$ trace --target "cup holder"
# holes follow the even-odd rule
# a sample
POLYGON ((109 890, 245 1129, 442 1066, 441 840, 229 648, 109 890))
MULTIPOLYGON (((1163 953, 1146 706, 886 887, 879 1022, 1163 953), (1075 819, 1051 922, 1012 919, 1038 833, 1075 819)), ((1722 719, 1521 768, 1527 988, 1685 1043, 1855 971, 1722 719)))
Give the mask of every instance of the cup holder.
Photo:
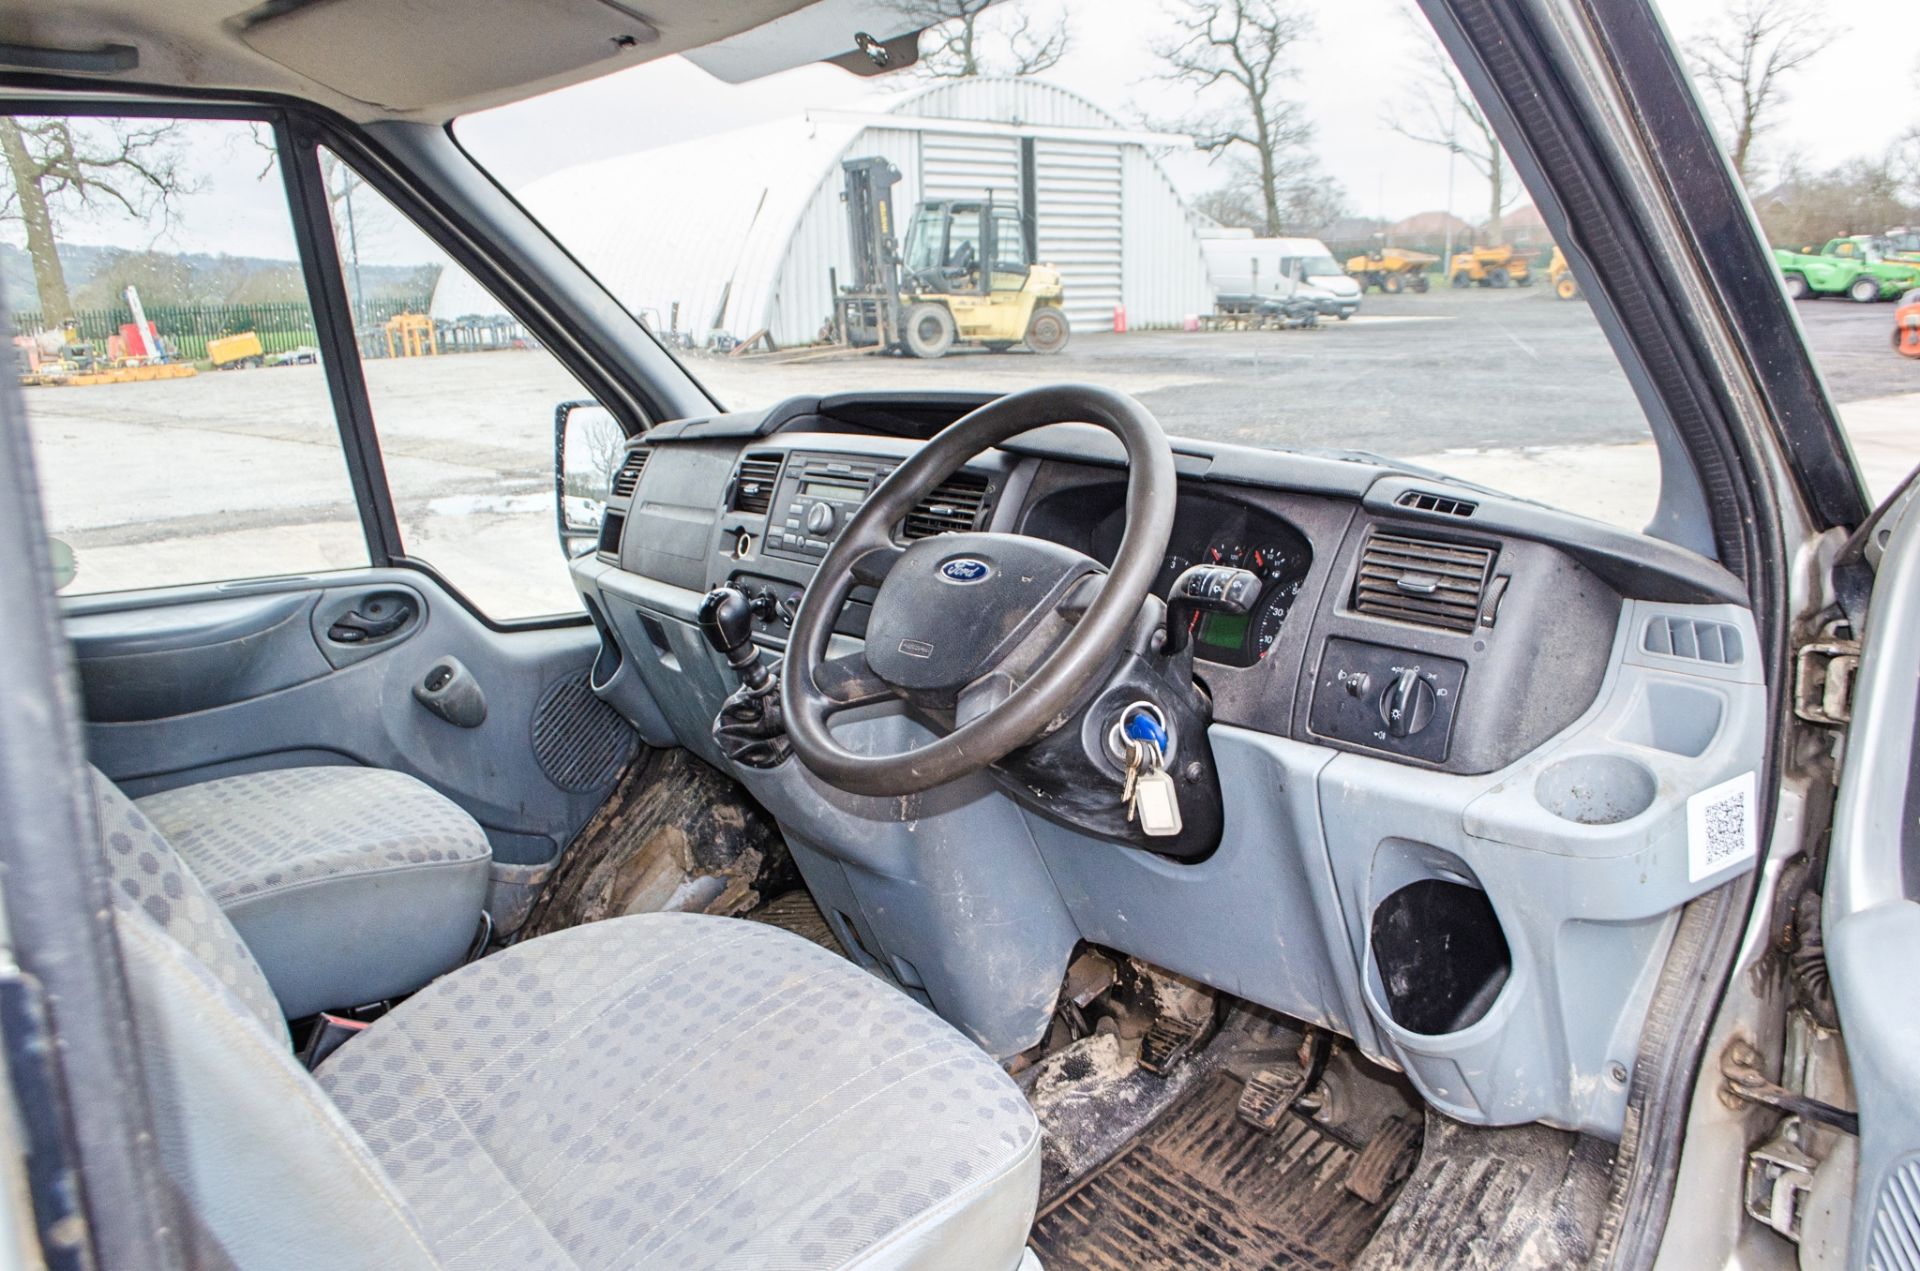
POLYGON ((1602 826, 1628 821, 1652 806, 1657 793, 1657 781, 1652 772, 1639 762, 1615 755, 1583 755, 1560 760, 1541 773, 1535 787, 1535 798, 1548 811, 1565 820, 1583 825, 1602 826))

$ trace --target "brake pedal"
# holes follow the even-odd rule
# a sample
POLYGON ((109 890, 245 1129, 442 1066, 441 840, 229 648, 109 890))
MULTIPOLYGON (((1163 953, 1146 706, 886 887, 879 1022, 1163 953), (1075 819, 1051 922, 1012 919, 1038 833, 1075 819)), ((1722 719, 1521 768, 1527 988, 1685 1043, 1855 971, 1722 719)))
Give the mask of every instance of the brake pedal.
POLYGON ((1141 1042, 1140 1063, 1144 1069, 1165 1076, 1183 1061, 1211 1031, 1212 1021, 1210 1017, 1194 1019, 1162 1015, 1155 1018, 1141 1042))
POLYGON ((1248 1076, 1238 1103, 1237 1112, 1239 1119, 1265 1132, 1272 1132, 1306 1088, 1309 1075, 1307 1071, 1297 1067, 1280 1068, 1262 1067, 1248 1076))
POLYGON ((1344 1184, 1350 1192, 1370 1204, 1379 1204, 1393 1187, 1411 1172, 1418 1133, 1414 1125, 1405 1119, 1393 1118, 1378 1131, 1349 1168, 1344 1184))

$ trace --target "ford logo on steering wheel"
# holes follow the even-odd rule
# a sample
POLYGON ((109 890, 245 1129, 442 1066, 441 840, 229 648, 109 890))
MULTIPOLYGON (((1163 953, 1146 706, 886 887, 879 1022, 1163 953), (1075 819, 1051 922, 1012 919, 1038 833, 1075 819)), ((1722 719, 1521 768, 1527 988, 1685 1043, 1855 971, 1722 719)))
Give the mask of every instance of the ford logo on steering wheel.
POLYGON ((939 568, 940 575, 946 581, 959 584, 979 583, 989 576, 991 569, 987 563, 976 558, 962 557, 944 562, 939 568))

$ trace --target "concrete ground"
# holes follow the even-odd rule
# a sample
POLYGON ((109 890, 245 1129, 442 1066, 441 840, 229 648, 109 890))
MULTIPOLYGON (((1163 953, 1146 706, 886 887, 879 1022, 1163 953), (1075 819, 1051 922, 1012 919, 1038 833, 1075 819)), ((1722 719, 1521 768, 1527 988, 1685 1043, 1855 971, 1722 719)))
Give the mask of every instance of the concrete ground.
MULTIPOLYGON (((867 389, 1012 388, 1064 380, 1096 381, 1138 395, 1171 433, 1251 444, 1378 451, 1633 528, 1645 523, 1656 495, 1654 452, 1640 411, 1587 308, 1535 289, 1370 297, 1359 317, 1311 331, 1079 335, 1059 357, 962 351, 936 362, 868 356, 687 357, 688 366, 726 406, 765 405, 791 394, 867 389)), ((26 391, 51 526, 77 550, 80 591, 348 567, 366 560, 320 367, 292 367, 206 374, 188 380, 26 391)), ((369 363, 366 369, 405 542, 497 617, 531 616, 574 604, 553 532, 551 422, 555 403, 582 394, 544 353, 505 353, 369 363)), ((1889 351, 1890 306, 1803 302, 1798 312, 1872 489, 1881 496, 1920 459, 1920 364, 1889 351)))

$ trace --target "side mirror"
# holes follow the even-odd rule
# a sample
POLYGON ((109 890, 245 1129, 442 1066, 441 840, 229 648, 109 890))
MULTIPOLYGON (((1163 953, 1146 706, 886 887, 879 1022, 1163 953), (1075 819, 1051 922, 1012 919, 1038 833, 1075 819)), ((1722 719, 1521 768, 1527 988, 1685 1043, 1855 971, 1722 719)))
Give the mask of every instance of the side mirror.
POLYGON ((47 540, 50 560, 54 577, 54 591, 59 592, 71 585, 77 577, 78 567, 76 556, 71 546, 62 539, 50 536, 47 540))
POLYGON ((555 464, 557 528, 564 554, 571 559, 595 550, 611 492, 613 478, 622 458, 626 434, 614 416, 595 401, 583 400, 560 403, 555 412, 555 464))

